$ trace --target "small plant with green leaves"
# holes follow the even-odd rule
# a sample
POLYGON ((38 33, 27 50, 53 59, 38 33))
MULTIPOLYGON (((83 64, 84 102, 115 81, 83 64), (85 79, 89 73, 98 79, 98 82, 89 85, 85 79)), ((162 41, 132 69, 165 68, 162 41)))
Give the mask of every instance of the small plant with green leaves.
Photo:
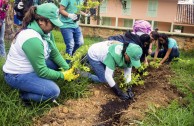
POLYGON ((145 82, 140 75, 141 74, 136 74, 132 73, 132 79, 130 83, 132 85, 144 85, 144 81, 145 82))
POLYGON ((117 82, 118 83, 120 88, 125 91, 130 87, 134 85, 144 85, 144 81, 140 75, 141 74, 136 74, 132 73, 131 78, 132 78, 130 82, 129 83, 125 83, 124 74, 123 74, 116 78, 117 82))
POLYGON ((151 61, 149 65, 151 68, 159 68, 160 64, 159 64, 161 60, 161 58, 156 58, 156 60, 155 61, 151 61))
POLYGON ((149 66, 143 63, 141 65, 137 70, 140 75, 147 76, 149 73, 147 70, 148 67, 149 66))
POLYGON ((65 54, 65 59, 70 60, 71 67, 69 75, 70 76, 69 80, 72 81, 75 77, 75 80, 78 76, 77 74, 76 76, 76 71, 80 70, 88 72, 90 71, 90 68, 86 66, 87 65, 81 63, 82 58, 85 56, 89 47, 90 46, 87 45, 80 47, 73 56, 68 55, 70 54, 65 54))
POLYGON ((141 67, 140 66, 137 70, 137 72, 132 73, 131 76, 132 79, 131 80, 129 83, 126 83, 126 81, 124 77, 124 73, 117 70, 118 74, 115 78, 116 82, 118 83, 120 88, 123 88, 121 89, 125 91, 129 88, 127 87, 131 87, 133 85, 144 85, 144 77, 148 75, 149 73, 145 70, 147 69, 147 65, 142 64, 141 67))
POLYGON ((89 1, 85 3, 87 4, 84 4, 76 5, 77 9, 78 7, 78 12, 76 13, 80 13, 80 11, 85 11, 91 8, 93 8, 99 6, 100 3, 97 1, 87 0, 89 1))

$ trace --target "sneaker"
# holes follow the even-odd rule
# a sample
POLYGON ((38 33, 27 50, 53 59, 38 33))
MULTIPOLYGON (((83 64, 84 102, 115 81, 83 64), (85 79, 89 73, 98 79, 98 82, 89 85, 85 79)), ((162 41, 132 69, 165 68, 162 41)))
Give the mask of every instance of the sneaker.
POLYGON ((53 103, 56 104, 58 107, 60 105, 54 98, 53 103))

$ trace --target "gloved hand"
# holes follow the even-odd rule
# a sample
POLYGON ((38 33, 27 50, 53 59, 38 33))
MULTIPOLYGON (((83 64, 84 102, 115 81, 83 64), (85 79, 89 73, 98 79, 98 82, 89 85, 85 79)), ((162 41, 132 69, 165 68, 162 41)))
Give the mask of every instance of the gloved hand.
POLYGON ((76 20, 78 18, 76 14, 68 14, 68 17, 72 19, 72 20, 76 20))
POLYGON ((74 68, 72 68, 66 71, 62 72, 64 76, 64 80, 70 81, 74 80, 79 77, 79 74, 75 74, 74 72, 74 68))
POLYGON ((116 85, 112 87, 113 92, 122 100, 127 100, 131 98, 127 95, 129 94, 122 93, 124 92, 121 90, 117 84, 114 84, 116 85))
POLYGON ((17 7, 19 8, 17 9, 21 9, 20 10, 24 8, 24 6, 23 2, 19 2, 17 7))
POLYGON ((89 17, 92 16, 88 13, 89 14, 85 14, 85 17, 89 17))
POLYGON ((127 89, 127 93, 130 99, 133 99, 134 97, 134 93, 133 93, 131 88, 130 87, 127 89))

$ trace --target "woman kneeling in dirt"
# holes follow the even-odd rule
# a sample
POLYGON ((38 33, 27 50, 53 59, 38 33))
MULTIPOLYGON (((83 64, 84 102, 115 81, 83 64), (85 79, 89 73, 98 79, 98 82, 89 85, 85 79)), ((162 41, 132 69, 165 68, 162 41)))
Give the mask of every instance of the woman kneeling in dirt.
POLYGON ((53 101, 59 96, 60 90, 57 84, 53 80, 61 79, 63 80, 67 78, 67 72, 62 72, 57 68, 62 68, 65 70, 69 69, 69 66, 63 58, 56 47, 53 35, 51 31, 56 26, 60 26, 64 24, 59 20, 58 15, 58 10, 57 6, 52 3, 47 3, 40 5, 36 6, 32 6, 26 14, 24 18, 21 30, 17 33, 8 53, 7 59, 3 67, 4 75, 5 80, 11 87, 20 90, 20 96, 23 101, 34 101, 38 102, 45 101, 49 101, 47 100, 53 101))
POLYGON ((121 98, 123 100, 127 100, 132 98, 133 96, 132 92, 130 91, 126 93, 123 93, 121 89, 119 87, 115 82, 113 78, 113 74, 116 67, 124 68, 124 76, 127 84, 131 81, 131 69, 133 65, 136 68, 141 67, 140 58, 142 54, 142 50, 140 46, 136 44, 130 43, 121 43, 119 44, 112 41, 105 41, 103 42, 95 43, 89 48, 87 57, 90 64, 96 75, 90 74, 91 75, 87 76, 95 82, 96 82, 106 83, 107 82, 115 94, 121 98))
POLYGON ((159 64, 161 64, 159 65, 163 64, 166 60, 168 64, 169 63, 171 62, 173 58, 178 57, 179 57, 179 51, 177 43, 175 39, 171 38, 168 37, 165 33, 161 33, 160 35, 159 33, 159 37, 157 45, 155 52, 152 53, 151 56, 154 57, 154 62, 156 59, 157 58, 163 58, 160 62, 159 64), (162 48, 164 49, 161 49, 162 48))

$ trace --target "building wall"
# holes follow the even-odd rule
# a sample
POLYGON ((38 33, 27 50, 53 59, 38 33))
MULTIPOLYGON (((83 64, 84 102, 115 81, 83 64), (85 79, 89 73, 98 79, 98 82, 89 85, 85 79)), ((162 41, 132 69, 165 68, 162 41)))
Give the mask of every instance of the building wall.
POLYGON ((171 27, 171 23, 167 22, 158 22, 158 25, 159 31, 168 31, 169 32, 171 27))
POLYGON ((185 28, 184 26, 183 32, 186 33, 193 33, 194 35, 194 26, 186 26, 185 28))
MULTIPOLYGON (((177 4, 178 0, 158 0, 158 6, 157 13, 156 17, 150 17, 147 15, 148 5, 149 0, 129 0, 127 1, 131 1, 131 10, 129 14, 130 15, 124 15, 122 12, 122 8, 123 8, 120 0, 107 0, 107 7, 105 12, 104 13, 100 13, 101 19, 101 25, 103 21, 104 16, 105 17, 111 18, 111 25, 109 26, 121 27, 132 28, 132 26, 135 20, 141 19, 150 21, 152 23, 153 29, 157 27, 158 29, 159 27, 159 31, 172 32, 176 31, 174 30, 176 25, 175 21, 177 12, 177 8, 178 6, 177 4), (124 20, 128 19, 132 21, 132 25, 125 24, 124 21, 124 20), (118 20, 118 22, 116 25, 116 20, 118 20)), ((193 31, 194 25, 190 25, 188 26, 184 24, 183 25, 184 27, 182 31, 184 33, 189 33, 194 34, 194 29, 193 31)), ((91 24, 96 26, 97 22, 91 18, 91 24)))
MULTIPOLYGON (((153 23, 152 25, 155 26, 154 24, 157 24, 157 29, 158 27, 160 31, 173 32, 174 27, 172 27, 174 23, 176 16, 177 10, 177 6, 178 0, 158 0, 158 6, 157 13, 156 17, 150 17, 147 15, 148 5, 148 1, 150 0, 131 0, 131 10, 129 14, 130 15, 123 15, 122 11, 122 7, 123 8, 121 3, 120 0, 108 0, 107 3, 107 7, 106 12, 100 14, 101 17, 111 17, 111 26, 122 27, 124 27, 124 19, 130 19, 134 21, 140 19, 147 20, 153 23), (116 26, 116 19, 118 20, 118 24, 116 26)), ((183 29, 182 32, 187 33, 194 33, 194 30, 189 26, 183 29)), ((94 22, 91 19, 91 24, 96 26, 96 22, 94 22)))
POLYGON ((176 18, 177 0, 157 0, 159 1, 158 6, 158 16, 156 20, 157 21, 170 22, 174 22, 175 16, 176 18))
POLYGON ((101 13, 100 16, 109 17, 127 18, 136 19, 153 20, 158 21, 169 22, 173 22, 176 15, 177 1, 178 0, 158 0, 158 12, 157 17, 148 17, 147 14, 148 4, 148 0, 131 0, 131 13, 128 17, 128 15, 123 15, 122 12, 122 5, 120 1, 121 0, 108 0, 107 6, 107 10, 105 13, 101 13))

